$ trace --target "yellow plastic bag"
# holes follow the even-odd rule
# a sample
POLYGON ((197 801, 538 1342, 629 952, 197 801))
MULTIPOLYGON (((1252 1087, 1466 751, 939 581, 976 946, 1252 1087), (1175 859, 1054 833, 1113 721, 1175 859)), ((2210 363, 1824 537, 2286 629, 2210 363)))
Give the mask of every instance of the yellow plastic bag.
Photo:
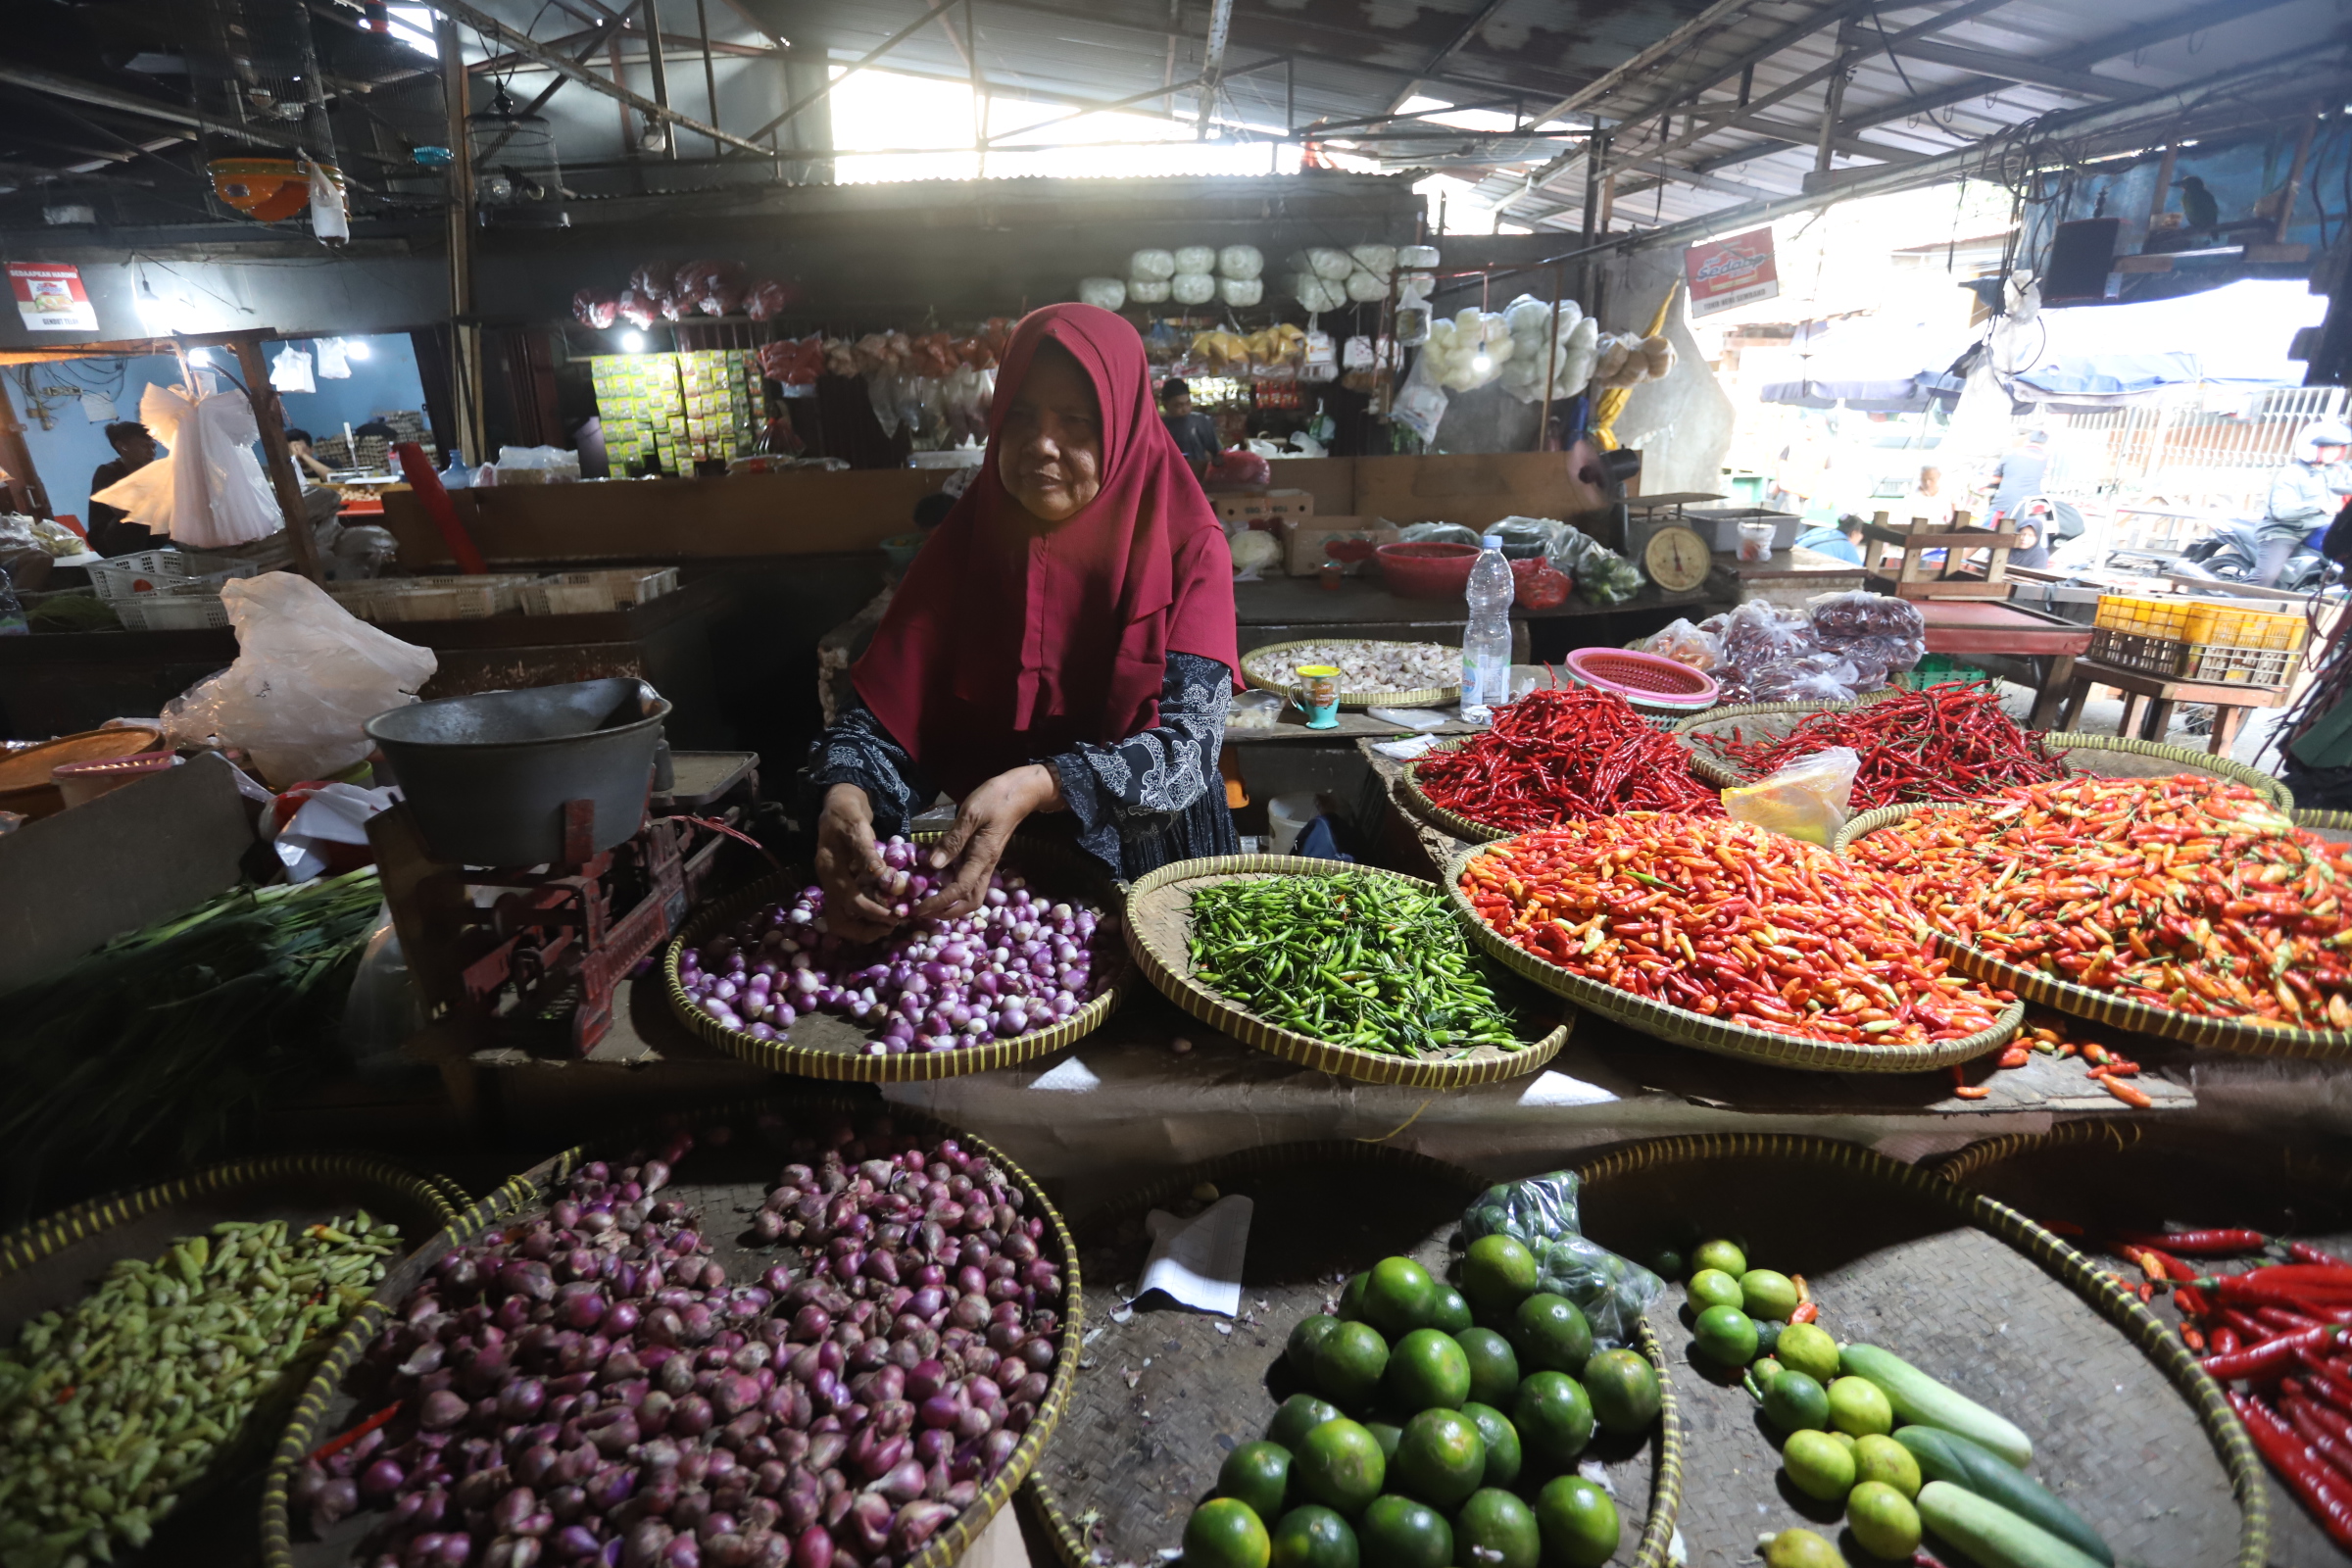
POLYGON ((1847 820, 1851 789, 1861 763, 1857 751, 1839 746, 1794 760, 1753 784, 1724 789, 1722 798, 1728 817, 1827 848, 1847 820))

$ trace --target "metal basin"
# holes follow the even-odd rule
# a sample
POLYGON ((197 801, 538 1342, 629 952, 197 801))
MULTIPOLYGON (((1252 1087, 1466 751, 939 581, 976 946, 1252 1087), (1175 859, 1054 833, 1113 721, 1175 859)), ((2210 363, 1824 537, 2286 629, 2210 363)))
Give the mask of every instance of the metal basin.
POLYGON ((565 860, 565 804, 583 800, 593 805, 588 853, 610 849, 633 837, 644 820, 662 720, 672 706, 649 686, 635 679, 606 679, 437 700, 394 709, 369 719, 363 728, 389 760, 419 831, 437 858, 476 866, 521 866, 565 860))

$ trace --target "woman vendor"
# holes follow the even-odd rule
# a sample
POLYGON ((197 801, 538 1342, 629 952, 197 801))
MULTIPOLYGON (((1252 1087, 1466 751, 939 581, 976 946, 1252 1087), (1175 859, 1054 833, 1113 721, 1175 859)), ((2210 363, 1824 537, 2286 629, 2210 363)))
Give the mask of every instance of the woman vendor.
POLYGON ((875 835, 901 833, 942 787, 961 805, 931 864, 956 868, 915 916, 953 919, 978 906, 1010 834, 1032 813, 1069 813, 1080 847, 1129 879, 1172 860, 1238 851, 1217 762, 1238 663, 1231 560, 1222 529, 1153 407, 1143 342, 1128 321, 1101 308, 1071 304, 1044 308, 1021 320, 1001 362, 983 468, 912 564, 852 679, 859 699, 817 743, 809 776, 821 794, 815 864, 830 926, 857 941, 898 924, 869 889, 882 875, 875 835))

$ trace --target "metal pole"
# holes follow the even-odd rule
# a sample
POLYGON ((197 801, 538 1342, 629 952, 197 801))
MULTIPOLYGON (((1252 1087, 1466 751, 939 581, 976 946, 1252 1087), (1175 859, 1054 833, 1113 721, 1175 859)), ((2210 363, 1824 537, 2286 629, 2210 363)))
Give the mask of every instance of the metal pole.
POLYGON ((473 189, 471 152, 466 122, 469 107, 469 78, 466 71, 457 23, 444 14, 437 28, 441 52, 448 139, 452 155, 447 235, 451 334, 450 393, 452 421, 462 457, 478 458, 483 451, 479 402, 478 330, 470 321, 474 309, 472 268, 473 189))
MULTIPOLYGON (((707 17, 707 0, 696 0, 696 11, 706 83, 707 109, 710 122, 714 127, 720 119, 715 92, 714 70, 710 32, 707 17)), ((723 145, 714 137, 710 137, 711 155, 714 159, 722 154, 723 145)))
POLYGON ((2284 245, 2299 194, 2320 114, 2316 109, 2304 121, 2299 132, 2275 227, 2274 244, 2284 245))
POLYGON ((1562 270, 1556 263, 1553 269, 1553 296, 1547 342, 1544 400, 1534 450, 1543 452, 1549 430, 1549 418, 1554 393, 1554 378, 1558 361, 1558 324, 1560 297, 1562 293, 1562 270))
MULTIPOLYGON (((1580 250, 1590 251, 1594 242, 1602 166, 1607 156, 1607 140, 1601 135, 1599 116, 1592 116, 1587 157, 1587 176, 1580 232, 1580 250)), ((1589 303, 1592 297, 1592 264, 1588 260, 1580 272, 1579 295, 1589 303)))
POLYGON ((1203 83, 1199 102, 1197 139, 1206 139, 1223 72, 1223 62, 1230 31, 1233 0, 1212 0, 1201 74, 1203 83))
POLYGON ((1837 40, 1838 51, 1825 89, 1825 98, 1816 150, 1816 172, 1827 172, 1831 168, 1837 123, 1840 115, 1848 72, 1848 63, 1845 53, 1847 24, 1841 23, 1837 40))
MULTIPOLYGON (((670 107, 662 32, 658 0, 640 0, 639 12, 648 40, 648 66, 654 102, 663 113, 665 121, 670 107)), ((671 162, 677 159, 677 139, 675 125, 664 122, 662 155, 671 162)))
POLYGON ((964 0, 963 12, 966 63, 969 74, 974 121, 975 177, 985 177, 988 137, 988 100, 985 83, 977 54, 977 37, 972 0, 964 0))

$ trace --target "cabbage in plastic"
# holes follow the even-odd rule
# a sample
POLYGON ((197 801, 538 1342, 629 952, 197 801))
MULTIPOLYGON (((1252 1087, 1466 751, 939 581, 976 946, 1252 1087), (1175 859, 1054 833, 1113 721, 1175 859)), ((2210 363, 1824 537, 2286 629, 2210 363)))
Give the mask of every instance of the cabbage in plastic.
POLYGON ((1573 1302, 1588 1319, 1597 1348, 1620 1348, 1633 1343, 1647 1305, 1664 1292, 1664 1282, 1651 1272, 1583 1237, 1579 1212, 1580 1177, 1568 1170, 1491 1187, 1464 1213, 1462 1231, 1466 1242, 1491 1234, 1509 1235, 1530 1249, 1539 1263, 1538 1291, 1558 1294, 1573 1302))

